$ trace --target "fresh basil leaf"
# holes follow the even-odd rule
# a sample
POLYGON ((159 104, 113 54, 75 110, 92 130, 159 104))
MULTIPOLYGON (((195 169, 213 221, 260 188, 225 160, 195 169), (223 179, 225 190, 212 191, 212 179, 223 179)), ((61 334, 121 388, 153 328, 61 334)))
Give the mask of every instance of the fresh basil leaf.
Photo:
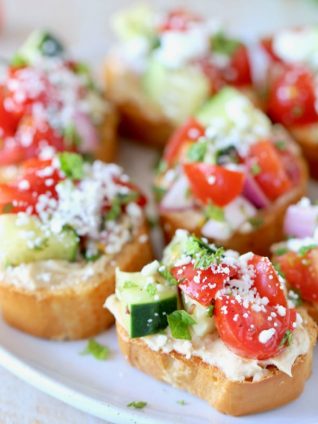
POLYGON ((197 322, 192 318, 190 314, 183 310, 177 310, 168 315, 167 318, 170 330, 173 337, 177 339, 191 340, 191 334, 189 328, 197 322))
POLYGON ((76 180, 80 180, 84 175, 84 160, 79 154, 67 152, 62 152, 64 153, 59 153, 58 156, 61 171, 65 174, 66 177, 76 180))

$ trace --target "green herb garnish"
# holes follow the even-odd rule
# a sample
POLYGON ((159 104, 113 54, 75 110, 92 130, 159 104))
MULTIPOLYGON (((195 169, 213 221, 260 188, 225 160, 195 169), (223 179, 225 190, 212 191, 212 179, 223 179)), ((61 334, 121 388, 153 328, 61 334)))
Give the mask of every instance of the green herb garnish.
POLYGON ((80 180, 84 175, 84 163, 83 159, 79 154, 67 152, 63 152, 58 154, 58 158, 60 163, 60 167, 61 171, 65 174, 66 177, 76 180, 80 180))
POLYGON ((204 214, 207 219, 210 219, 218 221, 224 221, 225 219, 224 213, 224 209, 220 207, 210 204, 204 209, 204 214))
POLYGON ((250 166, 250 171, 253 176, 255 176, 259 174, 260 172, 261 174, 261 168, 258 163, 253 163, 251 167, 250 166))
POLYGON ((157 186, 154 185, 153 188, 154 197, 156 202, 160 202, 166 193, 167 190, 161 187, 157 186))
POLYGON ((273 265, 276 271, 281 277, 285 279, 285 276, 283 272, 282 273, 281 265, 279 263, 273 262, 273 265))
POLYGON ((156 159, 153 167, 156 174, 160 174, 166 171, 167 169, 167 164, 165 160, 161 159, 161 158, 160 154, 157 159, 156 159))
POLYGON ((94 339, 90 339, 89 341, 88 339, 87 345, 85 349, 81 354, 84 355, 91 355, 96 359, 101 361, 106 360, 109 356, 110 352, 108 347, 103 345, 99 343, 95 340, 94 339))
POLYGON ((280 256, 288 252, 288 249, 285 247, 281 247, 276 249, 273 251, 273 253, 275 256, 280 256))
POLYGON ((214 305, 210 305, 207 309, 207 313, 208 317, 212 317, 214 313, 214 309, 215 307, 214 305))
POLYGON ((173 286, 177 286, 178 285, 178 281, 176 280, 170 272, 164 265, 160 265, 159 269, 158 267, 158 272, 169 284, 169 285, 173 286))
POLYGON ((147 222, 150 228, 152 229, 158 226, 158 218, 154 216, 147 215, 147 222))
POLYGON ((182 400, 178 400, 177 402, 178 404, 183 406, 187 405, 186 401, 182 400))
POLYGON ((287 330, 284 335, 280 343, 280 346, 290 346, 291 342, 292 342, 293 334, 290 330, 287 330))
POLYGON ((258 216, 254 216, 256 217, 251 217, 248 221, 252 226, 255 230, 256 229, 262 226, 264 222, 263 218, 258 216))
POLYGON ((125 289, 135 288, 139 286, 134 282, 129 280, 128 280, 124 282, 123 287, 125 289))
POLYGON ((187 159, 192 162, 202 162, 204 159, 207 149, 207 141, 202 141, 204 142, 199 142, 194 144, 188 149, 187 154, 187 159))
POLYGON ((189 328, 197 322, 192 318, 190 314, 183 310, 176 310, 167 316, 169 327, 171 331, 172 336, 177 339, 191 340, 191 334, 189 328))
POLYGON ((274 142, 275 145, 278 150, 282 151, 286 150, 287 143, 285 142, 287 141, 282 140, 278 140, 274 142))
POLYGON ((106 221, 115 221, 119 216, 121 212, 121 204, 118 198, 114 198, 112 202, 110 210, 106 213, 105 218, 106 221))
POLYGON ((299 249, 298 254, 301 256, 305 256, 306 254, 307 253, 314 248, 318 247, 317 246, 317 244, 309 244, 311 245, 303 246, 299 249))
POLYGON ((223 55, 231 56, 240 45, 240 42, 235 39, 225 36, 223 32, 218 32, 217 34, 212 37, 211 42, 212 51, 216 53, 225 54, 223 55))
POLYGON ((222 247, 218 248, 213 248, 202 240, 193 235, 187 239, 185 246, 185 254, 192 257, 194 261, 195 268, 207 268, 213 264, 219 264, 222 258, 223 258, 224 250, 222 247))
POLYGON ((10 213, 13 209, 13 204, 11 203, 7 203, 3 206, 2 213, 7 214, 5 213, 10 213))
POLYGON ((70 147, 75 146, 79 146, 81 143, 81 138, 74 124, 70 124, 64 129, 63 133, 66 144, 70 147))
POLYGON ((102 252, 97 252, 96 254, 90 255, 85 255, 85 260, 88 262, 94 262, 99 259, 102 255, 102 252))
POLYGON ((128 402, 127 407, 131 407, 137 409, 143 409, 146 405, 147 407, 147 402, 143 401, 133 401, 129 403, 128 402))

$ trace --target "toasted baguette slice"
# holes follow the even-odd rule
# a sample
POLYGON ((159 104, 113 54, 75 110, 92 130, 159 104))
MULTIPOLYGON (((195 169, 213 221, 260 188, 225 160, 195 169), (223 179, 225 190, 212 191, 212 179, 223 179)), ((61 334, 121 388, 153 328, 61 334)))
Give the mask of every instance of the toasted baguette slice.
POLYGON ((0 282, 0 304, 4 319, 11 325, 23 331, 42 338, 60 340, 74 340, 93 336, 113 324, 114 320, 112 315, 102 307, 106 298, 115 291, 115 270, 116 266, 128 272, 138 271, 146 264, 153 259, 152 247, 148 239, 145 243, 141 236, 148 235, 147 226, 143 225, 132 241, 126 244, 118 255, 114 256, 114 264, 108 263, 104 274, 94 283, 89 282, 65 286, 55 290, 49 287, 36 290, 29 290, 0 282))
POLYGON ((205 400, 220 412, 235 416, 239 416, 266 411, 283 405, 297 398, 303 391, 305 382, 311 373, 312 365, 313 347, 316 341, 317 331, 315 324, 304 311, 306 326, 310 336, 311 346, 308 353, 297 358, 292 369, 292 378, 280 371, 274 366, 270 366, 270 375, 257 382, 247 381, 240 382, 230 380, 217 368, 207 364, 197 357, 188 358, 176 352, 164 353, 151 350, 142 339, 130 339, 125 329, 116 322, 116 327, 120 349, 131 365, 159 380, 166 382, 180 389, 184 389, 205 400))
POLYGON ((310 173, 313 178, 318 179, 318 123, 290 127, 289 129, 291 133, 300 146, 303 152, 304 156, 308 162, 310 173))
POLYGON ((98 129, 99 139, 99 144, 96 152, 92 152, 96 159, 106 162, 112 162, 116 159, 117 151, 117 136, 118 118, 118 114, 113 106, 109 106, 109 108, 105 114, 104 120, 101 124, 98 129))
POLYGON ((306 309, 308 313, 317 324, 318 324, 318 303, 316 302, 303 302, 303 304, 302 306, 306 309))
MULTIPOLYGON (((179 124, 174 122, 165 115, 163 110, 150 99, 145 94, 138 75, 129 69, 125 63, 115 54, 110 54, 106 60, 104 68, 104 77, 107 96, 116 106, 119 112, 120 118, 119 131, 122 135, 156 148, 163 148, 167 142, 171 134, 178 128, 179 124)), ((259 106, 259 100, 255 91, 251 88, 241 89, 241 91, 250 98, 253 103, 259 106)))
MULTIPOLYGON (((286 211, 289 205, 297 202, 306 194, 307 188, 308 173, 306 164, 302 157, 298 156, 296 159, 300 172, 300 179, 298 185, 291 190, 276 201, 268 208, 258 213, 263 222, 259 227, 247 233, 239 232, 234 233, 229 239, 225 240, 214 239, 210 241, 222 246, 227 249, 233 249, 243 253, 251 251, 263 256, 270 256, 270 248, 272 244, 283 239, 283 223, 286 211)), ((166 243, 171 240, 176 230, 180 228, 185 229, 200 236, 201 232, 200 228, 201 222, 201 214, 192 211, 172 212, 164 212, 160 211, 160 220, 164 232, 166 243)))

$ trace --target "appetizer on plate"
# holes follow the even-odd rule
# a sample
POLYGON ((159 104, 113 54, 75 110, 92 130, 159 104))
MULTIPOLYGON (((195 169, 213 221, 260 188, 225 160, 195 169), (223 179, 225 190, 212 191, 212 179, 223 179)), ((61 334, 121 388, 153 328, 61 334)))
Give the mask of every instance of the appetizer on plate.
POLYGON ((291 300, 294 300, 298 304, 302 304, 308 311, 311 316, 318 322, 318 206, 310 203, 310 199, 304 198, 298 204, 290 206, 287 210, 285 218, 284 227, 285 234, 288 238, 286 241, 276 244, 272 247, 273 257, 273 261, 276 265, 279 272, 284 276, 290 289, 289 295, 291 300))
POLYGON ((106 59, 105 70, 106 89, 110 99, 116 104, 121 116, 121 129, 125 135, 158 147, 163 147, 175 128, 196 111, 201 104, 224 85, 232 85, 253 96, 250 64, 246 46, 240 41, 225 34, 219 23, 212 21, 186 10, 173 10, 167 13, 157 13, 143 6, 119 13, 114 20, 114 27, 119 39, 119 43, 106 59))
POLYGON ((301 28, 281 30, 273 36, 262 41, 263 46, 270 59, 267 88, 267 112, 274 121, 284 124, 299 143, 309 164, 312 175, 318 179, 318 104, 317 100, 318 86, 317 74, 318 70, 318 25, 314 25, 301 28))
POLYGON ((177 228, 184 228, 227 248, 232 248, 243 253, 251 250, 259 254, 268 255, 270 246, 275 242, 282 239, 282 225, 285 212, 288 205, 298 201, 306 193, 307 169, 298 147, 290 138, 281 126, 272 126, 268 118, 237 90, 228 87, 223 89, 203 106, 193 118, 189 118, 172 136, 166 148, 155 178, 154 192, 159 204, 160 217, 166 239, 170 241, 177 228))
POLYGON ((19 164, 23 161, 37 156, 45 158, 51 157, 54 152, 68 150, 90 155, 99 159, 108 161, 113 160, 116 146, 116 132, 117 118, 109 103, 103 99, 102 93, 98 90, 86 65, 80 62, 73 61, 66 53, 60 41, 48 33, 37 31, 31 35, 13 57, 10 62, 1 64, 0 87, 0 130, 2 142, 0 150, 0 164, 2 174, 11 176, 10 169, 5 167, 19 164))
POLYGON ((0 184, 0 304, 4 319, 13 326, 33 335, 50 339, 66 340, 90 337, 114 323, 111 314, 103 309, 104 298, 115 291, 115 270, 117 266, 126 271, 137 271, 153 257, 148 237, 148 231, 143 211, 145 199, 135 186, 117 165, 100 162, 86 163, 79 154, 64 152, 48 160, 32 159, 22 164, 20 174, 14 181, 0 184))
POLYGON ((120 348, 127 359, 134 366, 158 379, 187 390, 205 400, 221 412, 233 415, 242 415, 259 412, 277 407, 293 400, 299 396, 311 371, 313 348, 317 334, 316 326, 305 310, 299 311, 289 307, 285 294, 284 281, 277 273, 268 258, 258 256, 250 252, 241 256, 234 251, 226 251, 192 235, 183 230, 178 230, 175 237, 164 253, 162 262, 155 261, 147 265, 138 273, 127 273, 116 269, 116 292, 106 300, 106 306, 115 316, 120 348))

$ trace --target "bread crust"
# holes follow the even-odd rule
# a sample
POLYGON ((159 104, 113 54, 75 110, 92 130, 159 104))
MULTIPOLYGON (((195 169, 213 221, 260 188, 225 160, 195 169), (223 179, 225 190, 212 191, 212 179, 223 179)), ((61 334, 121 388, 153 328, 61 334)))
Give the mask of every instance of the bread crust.
POLYGON ((113 293, 115 288, 115 271, 116 265, 124 271, 131 272, 138 271, 153 259, 152 247, 149 240, 141 242, 140 236, 148 234, 148 227, 144 223, 131 242, 127 243, 115 258, 116 264, 107 266, 105 273, 96 284, 82 284, 66 287, 61 290, 52 291, 46 288, 32 291, 0 282, 0 305, 4 319, 10 325, 35 336, 48 339, 61 340, 73 340, 91 337, 112 325, 114 321, 113 317, 103 306, 106 297, 113 293))
MULTIPOLYGON (((162 112, 161 108, 154 104, 145 94, 142 89, 139 76, 130 70, 125 64, 115 53, 109 55, 106 59, 104 67, 104 77, 107 96, 116 106, 119 112, 120 118, 119 131, 122 135, 133 139, 149 146, 162 149, 166 144, 173 131, 177 129, 179 125, 171 120, 162 112)), ((251 87, 239 89, 257 106, 260 106, 260 102, 256 93, 251 87)))
POLYGON ((98 128, 98 136, 99 134, 98 146, 95 152, 93 152, 96 159, 106 162, 112 162, 116 159, 117 153, 117 137, 118 119, 118 115, 116 110, 112 105, 108 105, 108 108, 103 121, 98 128))
MULTIPOLYGON (((263 256, 270 256, 270 246, 284 238, 283 229, 283 223, 286 210, 290 204, 296 203, 306 194, 307 188, 308 173, 306 163, 300 155, 295 158, 300 170, 300 179, 298 184, 288 193, 287 193, 271 205, 269 209, 259 213, 264 223, 259 227, 250 232, 246 233, 236 232, 227 240, 210 239, 210 241, 227 248, 233 249, 243 253, 251 251, 263 256)), ((166 212, 160 211, 160 221, 164 232, 165 240, 168 244, 177 229, 182 228, 199 236, 202 235, 200 229, 201 215, 196 218, 192 211, 174 212, 166 212)))
POLYGON ((312 124, 293 126, 292 125, 289 129, 291 133, 300 146, 305 157, 308 162, 310 174, 313 178, 318 179, 318 123, 314 123, 312 124))
POLYGON ((116 322, 116 326, 119 344, 121 351, 130 364, 157 379, 168 383, 178 388, 186 390, 204 400, 220 412, 235 416, 239 416, 262 412, 281 406, 294 400, 302 393, 306 380, 311 374, 313 350, 317 335, 317 329, 313 321, 304 312, 307 322, 306 326, 310 336, 311 346, 308 353, 297 358, 292 369, 292 378, 280 371, 274 366, 270 367, 270 375, 257 382, 247 381, 239 382, 230 380, 217 368, 205 363, 198 357, 188 358, 174 351, 170 353, 157 352, 150 349, 142 339, 130 339, 125 329, 116 322))

